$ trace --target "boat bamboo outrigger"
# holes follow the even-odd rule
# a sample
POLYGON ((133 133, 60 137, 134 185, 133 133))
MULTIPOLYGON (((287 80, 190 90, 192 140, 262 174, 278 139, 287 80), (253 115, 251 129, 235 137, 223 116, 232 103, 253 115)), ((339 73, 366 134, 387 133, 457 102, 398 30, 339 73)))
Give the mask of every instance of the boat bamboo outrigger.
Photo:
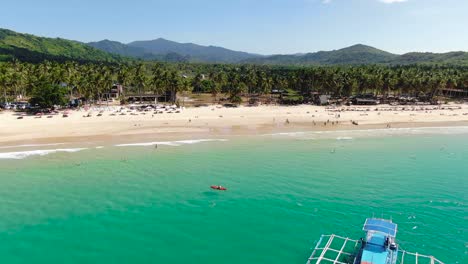
POLYGON ((417 264, 419 263, 444 264, 432 256, 420 255, 422 254, 408 252, 400 249, 396 243, 395 239, 397 231, 397 225, 390 220, 375 218, 367 218, 363 228, 366 233, 366 238, 357 240, 342 236, 338 236, 334 234, 321 236, 306 264, 334 263, 332 264, 394 264, 398 263, 405 264, 417 264))

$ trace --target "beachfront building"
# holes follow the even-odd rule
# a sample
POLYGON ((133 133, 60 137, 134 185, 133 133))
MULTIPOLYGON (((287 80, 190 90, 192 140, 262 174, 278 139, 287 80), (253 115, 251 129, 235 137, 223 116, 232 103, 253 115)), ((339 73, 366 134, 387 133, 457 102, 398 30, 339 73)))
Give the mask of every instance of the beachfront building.
POLYGON ((351 102, 355 105, 376 105, 380 103, 380 102, 374 95, 370 94, 366 94, 364 95, 359 95, 352 97, 351 98, 351 102))
POLYGON ((110 98, 111 100, 119 98, 122 94, 123 96, 124 90, 123 85, 118 84, 114 84, 108 92, 103 94, 103 97, 109 100, 110 98))
POLYGON ((448 88, 444 88, 440 90, 442 95, 446 96, 447 97, 466 98, 468 98, 468 90, 466 89, 448 88))
POLYGON ((161 94, 151 94, 143 93, 125 94, 125 100, 132 103, 137 102, 155 103, 158 102, 168 102, 171 100, 171 96, 172 96, 170 91, 166 91, 165 93, 161 94))

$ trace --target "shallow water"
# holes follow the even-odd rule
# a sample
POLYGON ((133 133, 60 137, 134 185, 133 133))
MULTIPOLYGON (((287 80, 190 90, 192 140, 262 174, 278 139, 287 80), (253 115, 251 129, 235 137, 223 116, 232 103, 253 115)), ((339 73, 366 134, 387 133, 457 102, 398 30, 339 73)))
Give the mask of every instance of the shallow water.
POLYGON ((463 131, 436 133, 417 133, 411 132, 384 134, 369 137, 370 132, 344 132, 325 137, 316 133, 303 133, 259 136, 193 144, 150 146, 105 147, 101 149, 88 149, 77 152, 57 152, 46 155, 0 160, 0 258, 6 263, 305 263, 320 235, 331 233, 358 238, 363 235, 361 229, 366 217, 379 216, 390 217, 399 225, 397 239, 403 249, 435 256, 446 263, 468 263, 467 242, 468 204, 468 134, 463 131), (226 192, 213 191, 208 186, 219 183, 229 188, 226 192))

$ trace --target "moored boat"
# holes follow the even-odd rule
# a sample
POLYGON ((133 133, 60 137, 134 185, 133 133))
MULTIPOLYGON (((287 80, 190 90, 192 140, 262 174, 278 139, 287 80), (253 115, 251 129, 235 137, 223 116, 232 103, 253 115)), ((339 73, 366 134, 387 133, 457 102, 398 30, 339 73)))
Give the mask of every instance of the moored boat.
POLYGON ((355 260, 354 264, 396 264, 398 253, 398 247, 395 241, 397 230, 397 225, 390 220, 372 218, 368 218, 365 223, 363 229, 366 233, 366 239, 361 241, 361 248, 358 256, 355 260))
POLYGON ((358 240, 336 235, 322 235, 319 240, 306 264, 332 263, 337 264, 375 264, 418 263, 424 262, 442 264, 444 263, 432 256, 428 256, 416 253, 407 252, 399 248, 395 240, 397 231, 397 225, 390 220, 377 218, 368 218, 364 224, 363 230, 366 232, 366 237, 358 240))

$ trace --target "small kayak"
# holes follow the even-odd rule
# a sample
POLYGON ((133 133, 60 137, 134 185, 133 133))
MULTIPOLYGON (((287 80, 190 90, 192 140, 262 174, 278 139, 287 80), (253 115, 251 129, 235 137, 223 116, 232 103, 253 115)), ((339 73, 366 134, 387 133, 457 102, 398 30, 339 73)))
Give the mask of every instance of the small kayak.
POLYGON ((217 190, 225 191, 228 189, 222 186, 217 186, 213 185, 212 187, 211 185, 211 188, 217 190))

